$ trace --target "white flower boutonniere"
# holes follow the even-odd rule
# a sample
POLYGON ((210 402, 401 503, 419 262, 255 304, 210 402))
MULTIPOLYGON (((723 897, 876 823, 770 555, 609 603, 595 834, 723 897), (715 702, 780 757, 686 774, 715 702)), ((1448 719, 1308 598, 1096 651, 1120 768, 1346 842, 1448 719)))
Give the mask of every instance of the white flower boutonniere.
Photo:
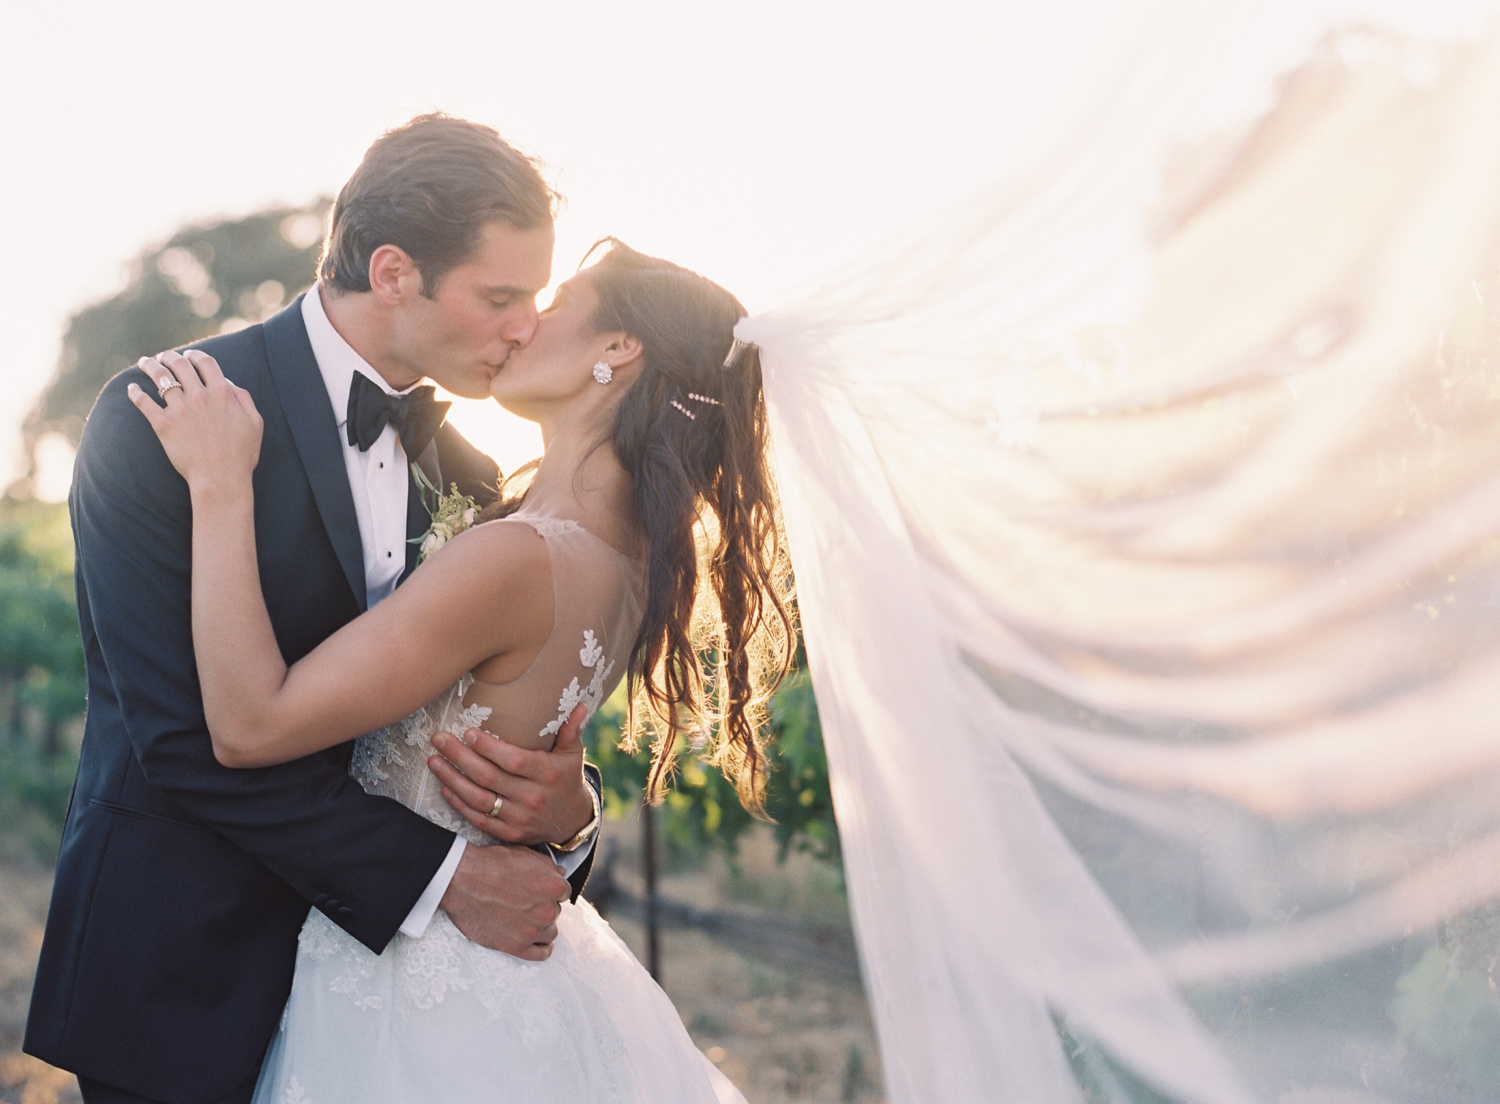
POLYGON ((432 523, 424 534, 410 541, 419 545, 419 564, 453 538, 473 525, 477 517, 478 507, 473 497, 459 493, 456 483, 451 485, 451 490, 446 494, 438 490, 416 464, 412 464, 413 475, 432 517, 432 523))

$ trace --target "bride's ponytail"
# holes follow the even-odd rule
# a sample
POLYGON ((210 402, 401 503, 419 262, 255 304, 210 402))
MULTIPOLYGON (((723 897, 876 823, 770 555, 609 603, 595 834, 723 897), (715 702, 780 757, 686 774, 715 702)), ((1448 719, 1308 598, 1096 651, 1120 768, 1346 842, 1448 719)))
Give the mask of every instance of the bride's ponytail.
POLYGON ((729 293, 695 273, 609 240, 610 249, 588 273, 601 304, 595 322, 599 329, 628 331, 643 343, 644 369, 616 412, 611 443, 634 483, 637 506, 648 543, 644 618, 631 655, 632 704, 627 741, 649 731, 654 755, 647 794, 654 801, 665 791, 681 741, 709 740, 712 759, 734 783, 746 807, 760 810, 767 770, 762 735, 768 698, 787 671, 795 643, 789 571, 780 534, 775 492, 767 458, 767 430, 758 349, 733 341, 733 326, 746 312, 729 293))

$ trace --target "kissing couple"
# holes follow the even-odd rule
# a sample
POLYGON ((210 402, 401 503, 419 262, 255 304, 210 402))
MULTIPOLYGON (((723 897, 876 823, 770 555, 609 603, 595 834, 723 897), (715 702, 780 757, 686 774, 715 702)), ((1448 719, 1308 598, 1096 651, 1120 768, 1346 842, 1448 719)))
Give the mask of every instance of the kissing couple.
POLYGON ((70 500, 90 705, 27 1027, 26 1052, 77 1074, 87 1104, 348 1104, 740 1101, 741 1095, 694 1047, 669 1000, 580 894, 596 846, 602 787, 580 744, 584 721, 624 678, 635 696, 631 724, 655 746, 651 791, 664 786, 677 739, 710 730, 713 754, 753 808, 764 788, 763 704, 788 664, 794 633, 770 473, 758 351, 732 338, 744 308, 703 276, 609 240, 539 313, 535 298, 551 279, 555 197, 532 163, 486 126, 430 114, 381 136, 337 196, 315 286, 265 323, 143 360, 105 385, 81 437, 70 500), (498 468, 447 425, 428 379, 465 398, 489 398, 540 425, 546 448, 527 485, 500 484, 498 468))

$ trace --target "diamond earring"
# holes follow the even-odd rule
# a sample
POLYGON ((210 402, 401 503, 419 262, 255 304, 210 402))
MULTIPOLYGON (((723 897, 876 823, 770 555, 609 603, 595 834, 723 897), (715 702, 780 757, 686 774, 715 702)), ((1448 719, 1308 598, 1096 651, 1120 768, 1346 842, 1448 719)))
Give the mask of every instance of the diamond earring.
POLYGON ((612 368, 605 360, 601 359, 593 365, 592 374, 594 379, 600 384, 608 384, 612 379, 613 375, 612 368))

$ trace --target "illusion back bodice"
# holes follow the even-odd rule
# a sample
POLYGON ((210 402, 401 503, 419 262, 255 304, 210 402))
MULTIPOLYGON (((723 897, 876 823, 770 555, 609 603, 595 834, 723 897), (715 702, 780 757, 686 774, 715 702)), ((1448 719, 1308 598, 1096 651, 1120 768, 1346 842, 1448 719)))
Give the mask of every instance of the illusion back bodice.
MULTIPOLYGON (((531 526, 547 545, 554 612, 552 630, 537 656, 520 676, 504 684, 479 683, 468 673, 435 700, 398 723, 359 738, 350 771, 367 791, 396 799, 428 819, 483 845, 494 841, 459 818, 441 797, 441 785, 425 764, 433 751, 431 738, 440 731, 457 735, 474 726, 526 746, 550 746, 572 709, 582 702, 591 716, 624 675, 629 652, 641 620, 643 579, 641 566, 570 519, 522 513, 486 524, 531 526)), ((536 585, 549 585, 540 576, 536 585)))
MULTIPOLYGON (((292 994, 257 1083, 254 1104, 395 1104, 434 1099, 521 1104, 648 1104, 745 1104, 744 1099, 693 1045, 669 1000, 591 905, 582 898, 561 904, 551 956, 532 962, 471 942, 440 907, 420 936, 398 931, 378 955, 315 908, 301 930, 292 994)), ((459 733, 478 724, 548 744, 580 701, 592 712, 621 678, 640 619, 642 570, 637 564, 568 519, 518 515, 488 524, 532 526, 546 544, 555 599, 552 632, 525 672, 507 684, 478 687, 467 674, 439 698, 402 721, 358 739, 352 773, 368 791, 393 798, 478 845, 493 842, 453 814, 426 764, 435 732, 459 733)))

